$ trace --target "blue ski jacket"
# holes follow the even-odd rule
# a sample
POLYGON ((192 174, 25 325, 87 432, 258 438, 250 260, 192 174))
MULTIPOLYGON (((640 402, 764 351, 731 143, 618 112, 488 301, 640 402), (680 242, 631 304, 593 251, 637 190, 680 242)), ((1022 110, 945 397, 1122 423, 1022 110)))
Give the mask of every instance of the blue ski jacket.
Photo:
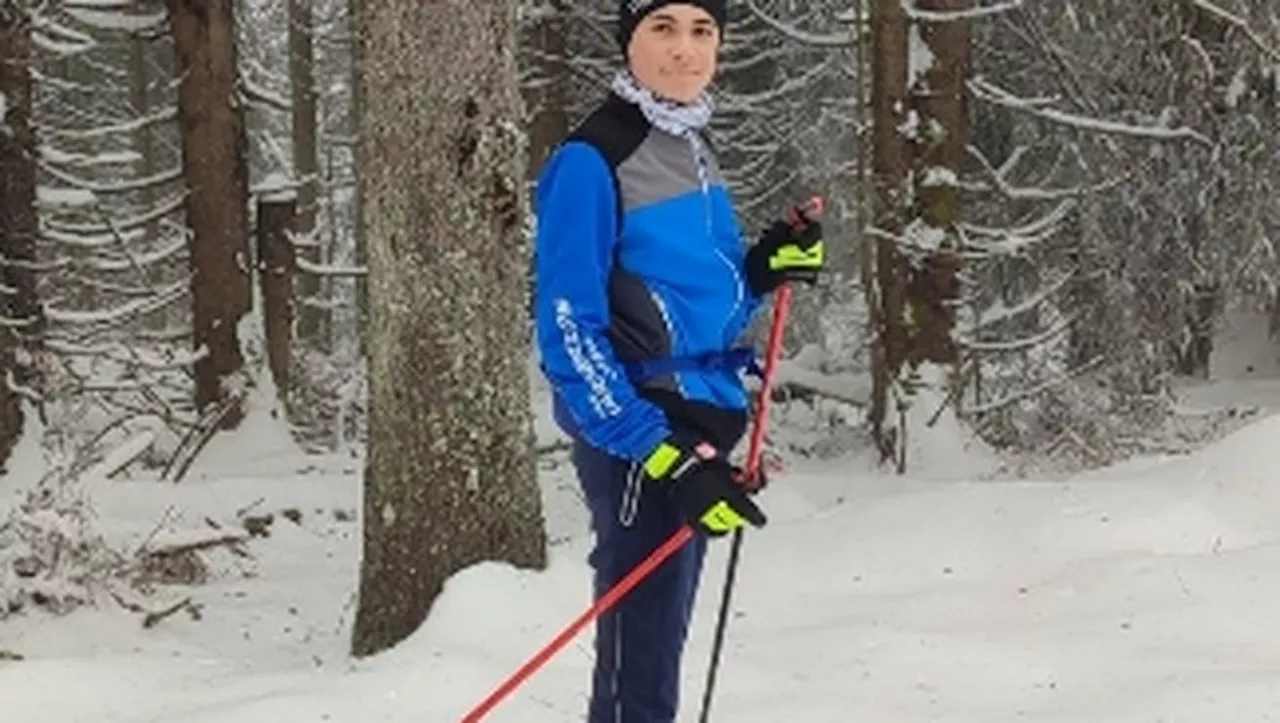
POLYGON ((712 153, 698 137, 675 136, 650 125, 638 107, 613 94, 551 154, 537 181, 534 317, 541 367, 554 391, 555 420, 565 431, 614 456, 641 461, 678 426, 692 429, 728 452, 745 430, 747 397, 740 373, 747 360, 733 351, 761 301, 748 286, 744 269, 745 247, 729 193, 712 153))

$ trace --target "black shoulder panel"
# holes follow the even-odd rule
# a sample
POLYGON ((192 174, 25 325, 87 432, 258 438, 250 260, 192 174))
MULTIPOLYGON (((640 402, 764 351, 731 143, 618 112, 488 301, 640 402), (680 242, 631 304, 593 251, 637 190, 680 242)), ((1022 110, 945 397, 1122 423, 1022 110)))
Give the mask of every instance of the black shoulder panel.
POLYGON ((566 141, 582 141, 595 146, 607 161, 614 183, 618 224, 621 229, 624 208, 616 170, 643 142, 649 131, 649 124, 638 107, 611 93, 606 100, 568 135, 566 141))

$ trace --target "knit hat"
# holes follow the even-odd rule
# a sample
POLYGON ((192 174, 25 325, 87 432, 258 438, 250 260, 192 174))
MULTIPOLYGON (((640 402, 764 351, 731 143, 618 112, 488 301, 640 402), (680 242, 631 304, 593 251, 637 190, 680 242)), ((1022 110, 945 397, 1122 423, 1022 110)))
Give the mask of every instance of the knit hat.
POLYGON ((625 53, 635 29, 644 17, 664 6, 680 3, 698 7, 709 13, 717 24, 722 36, 727 22, 727 0, 621 0, 618 25, 618 42, 625 53))

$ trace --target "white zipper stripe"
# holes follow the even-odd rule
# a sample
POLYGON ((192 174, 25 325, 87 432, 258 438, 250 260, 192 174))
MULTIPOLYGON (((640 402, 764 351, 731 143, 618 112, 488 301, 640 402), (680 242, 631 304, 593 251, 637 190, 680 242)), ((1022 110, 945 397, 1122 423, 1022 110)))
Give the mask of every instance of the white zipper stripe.
POLYGON ((720 249, 716 248, 715 251, 717 255, 729 268, 734 277, 736 292, 735 302, 729 318, 725 325, 725 332, 727 333, 730 321, 734 318, 745 300, 744 285, 741 275, 738 270, 732 262, 720 249))
POLYGON ((629 467, 626 478, 626 482, 618 514, 619 523, 625 528, 630 528, 635 521, 642 490, 643 475, 641 474, 642 468, 639 463, 632 463, 629 467))
POLYGON ((740 273, 730 259, 718 248, 714 233, 712 201, 707 173, 707 161, 702 144, 694 133, 688 136, 692 148, 704 203, 704 217, 708 243, 712 245, 713 250, 723 263, 729 267, 735 283, 735 303, 728 317, 722 326, 722 337, 727 336, 731 323, 745 299, 744 284, 740 273))
MULTIPOLYGON (((659 310, 660 314, 667 329, 670 340, 671 350, 671 356, 677 356, 678 336, 667 307, 665 303, 657 292, 651 289, 649 291, 651 300, 659 310)), ((677 371, 670 374, 678 390, 682 396, 686 395, 686 390, 677 371)))

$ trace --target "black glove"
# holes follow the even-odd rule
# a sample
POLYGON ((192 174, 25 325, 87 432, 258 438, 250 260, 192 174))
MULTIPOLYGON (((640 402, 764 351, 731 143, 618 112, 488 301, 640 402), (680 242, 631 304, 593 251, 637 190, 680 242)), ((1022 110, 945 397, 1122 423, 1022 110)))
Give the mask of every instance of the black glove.
POLYGON ((734 478, 744 489, 749 495, 753 496, 764 490, 768 485, 769 479, 762 463, 756 473, 755 479, 749 479, 745 468, 735 465, 732 469, 734 478))
POLYGON ((758 527, 766 525, 766 517, 757 505, 749 499, 747 491, 735 481, 734 468, 708 443, 677 433, 656 448, 644 462, 645 473, 652 482, 665 486, 690 525, 703 534, 717 538, 748 524, 758 527))
POLYGON ((808 221, 798 230, 783 221, 779 220, 763 233, 760 239, 746 254, 746 274, 753 292, 758 296, 762 296, 776 289, 785 282, 797 281, 813 285, 825 265, 825 257, 822 225, 817 221, 808 221))

